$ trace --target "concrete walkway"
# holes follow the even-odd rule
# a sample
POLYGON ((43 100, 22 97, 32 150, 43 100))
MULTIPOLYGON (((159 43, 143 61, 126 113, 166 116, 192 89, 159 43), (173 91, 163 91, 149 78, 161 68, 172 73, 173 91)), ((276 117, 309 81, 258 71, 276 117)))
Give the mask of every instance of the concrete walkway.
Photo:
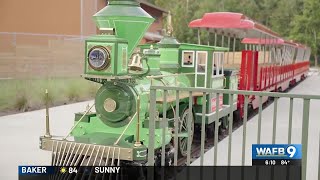
MULTIPOLYGON (((308 163, 307 180, 317 180, 319 146, 320 112, 320 100, 315 100, 311 101, 310 108, 309 140, 308 145, 308 163)), ((287 143, 288 135, 289 104, 289 99, 285 98, 280 98, 278 101, 278 106, 276 139, 276 143, 287 143)), ((313 74, 288 93, 303 94, 309 94, 320 95, 320 77, 319 73, 311 73, 313 74)), ((293 115, 292 143, 301 144, 303 101, 299 99, 294 100, 293 115)), ((262 126, 261 143, 272 143, 273 113, 274 104, 272 104, 264 110, 262 114, 262 126)), ((251 165, 251 145, 257 143, 258 116, 254 116, 247 124, 246 151, 245 165, 251 165)), ((233 134, 232 143, 232 161, 231 165, 241 165, 242 155, 243 127, 239 127, 233 134)), ((229 138, 227 137, 218 144, 218 159, 217 161, 218 165, 227 165, 227 160, 228 144, 229 138)), ((205 153, 204 161, 204 165, 213 165, 214 148, 213 148, 205 153)), ((200 165, 200 159, 198 159, 191 164, 194 165, 200 165)))
MULTIPOLYGON (((30 112, 6 116, 0 117, 0 156, 0 179, 7 180, 18 180, 18 165, 50 165, 51 161, 51 153, 46 151, 39 150, 39 137, 45 133, 45 110, 39 110, 30 112)), ((74 113, 85 110, 88 103, 92 106, 93 101, 88 101, 79 103, 55 107, 50 109, 50 118, 52 133, 54 135, 66 135, 73 125, 74 113)))

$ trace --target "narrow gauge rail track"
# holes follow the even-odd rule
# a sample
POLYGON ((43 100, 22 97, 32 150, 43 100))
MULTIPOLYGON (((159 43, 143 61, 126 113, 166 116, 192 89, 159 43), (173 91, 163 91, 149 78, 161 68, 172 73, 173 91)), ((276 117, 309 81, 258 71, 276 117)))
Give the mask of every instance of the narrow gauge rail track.
MULTIPOLYGON (((195 134, 193 141, 193 143, 191 149, 191 156, 190 154, 191 163, 195 160, 199 158, 201 154, 200 155, 201 147, 201 137, 196 135, 195 134)), ((205 153, 209 150, 214 147, 214 137, 210 137, 205 139, 205 144, 204 153, 205 153)), ((218 143, 227 137, 228 137, 228 128, 227 130, 219 131, 222 132, 218 134, 218 143)), ((253 109, 248 109, 248 121, 249 121, 258 114, 258 109, 252 110, 253 109)), ((232 132, 236 131, 237 129, 243 125, 243 121, 241 120, 237 120, 233 122, 233 127, 232 132)), ((188 157, 182 157, 178 159, 177 165, 180 166, 186 166, 187 158, 188 157)), ((269 98, 268 101, 263 104, 262 108, 263 110, 269 106, 274 102, 274 98, 269 98)), ((300 81, 293 86, 288 88, 285 92, 284 90, 283 93, 287 93, 288 92, 301 83, 303 81, 300 81)))

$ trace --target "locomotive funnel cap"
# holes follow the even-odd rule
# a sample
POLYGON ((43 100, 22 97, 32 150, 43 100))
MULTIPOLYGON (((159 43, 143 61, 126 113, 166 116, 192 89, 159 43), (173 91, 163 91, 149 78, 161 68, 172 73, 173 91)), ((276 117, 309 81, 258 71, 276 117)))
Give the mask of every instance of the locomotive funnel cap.
POLYGON ((113 29, 115 33, 114 36, 128 40, 128 56, 130 57, 133 52, 134 48, 138 45, 142 38, 145 33, 153 22, 154 18, 151 16, 141 8, 139 3, 133 0, 110 0, 107 6, 98 12, 93 16, 94 21, 99 29, 113 29))

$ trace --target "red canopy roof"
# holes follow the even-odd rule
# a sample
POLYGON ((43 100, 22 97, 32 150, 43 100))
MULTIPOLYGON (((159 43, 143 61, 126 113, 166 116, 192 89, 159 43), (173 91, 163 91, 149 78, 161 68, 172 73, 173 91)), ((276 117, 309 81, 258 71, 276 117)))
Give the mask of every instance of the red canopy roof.
POLYGON ((308 47, 306 45, 295 42, 293 42, 296 46, 300 48, 304 48, 307 49, 308 47))
POLYGON ((263 25, 253 21, 244 15, 239 13, 225 12, 216 12, 214 13, 207 13, 200 19, 195 20, 189 23, 189 27, 194 28, 208 28, 208 30, 212 30, 216 33, 221 34, 237 35, 239 37, 246 37, 255 38, 268 36, 275 37, 279 37, 279 35, 263 25))
POLYGON ((284 40, 280 38, 274 39, 255 38, 244 38, 241 42, 241 43, 246 44, 250 44, 267 45, 271 45, 269 44, 278 45, 282 45, 297 46, 297 44, 290 41, 284 40))
POLYGON ((280 45, 284 44, 285 41, 284 40, 279 38, 277 39, 266 39, 262 38, 264 39, 260 38, 262 39, 258 38, 244 38, 241 42, 241 43, 246 44, 257 44, 261 45, 264 44, 275 44, 280 45))

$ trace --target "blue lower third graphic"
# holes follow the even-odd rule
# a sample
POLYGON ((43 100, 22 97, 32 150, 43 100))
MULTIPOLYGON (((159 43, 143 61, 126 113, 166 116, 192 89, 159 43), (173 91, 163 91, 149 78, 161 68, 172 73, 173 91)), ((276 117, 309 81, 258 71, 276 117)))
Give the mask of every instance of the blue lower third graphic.
POLYGON ((253 144, 252 147, 252 164, 255 165, 301 165, 302 153, 302 145, 300 144, 253 144))

